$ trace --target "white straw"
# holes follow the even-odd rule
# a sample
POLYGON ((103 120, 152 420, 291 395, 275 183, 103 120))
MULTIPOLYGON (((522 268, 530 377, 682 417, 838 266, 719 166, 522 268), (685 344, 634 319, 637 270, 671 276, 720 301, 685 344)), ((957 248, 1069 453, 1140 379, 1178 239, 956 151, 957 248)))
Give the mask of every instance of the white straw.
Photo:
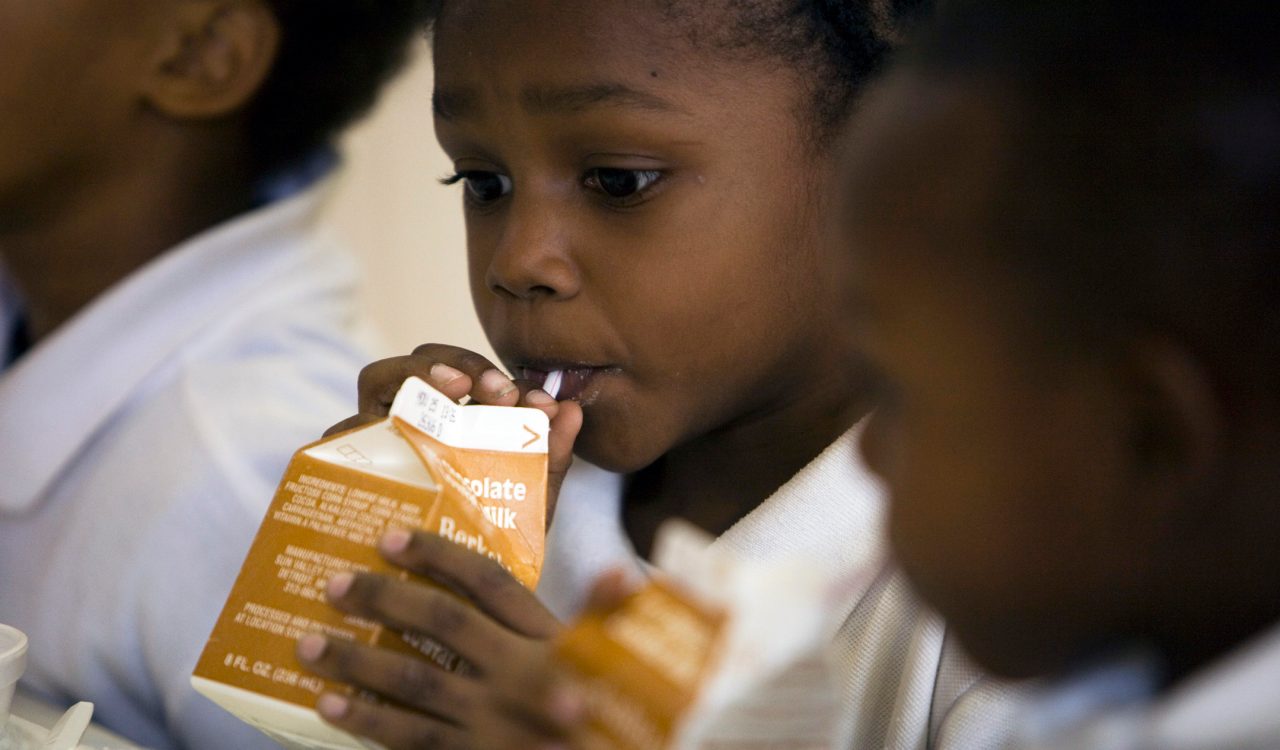
POLYGON ((542 387, 543 390, 554 399, 557 395, 562 383, 563 374, 563 370, 552 370, 547 376, 542 387))

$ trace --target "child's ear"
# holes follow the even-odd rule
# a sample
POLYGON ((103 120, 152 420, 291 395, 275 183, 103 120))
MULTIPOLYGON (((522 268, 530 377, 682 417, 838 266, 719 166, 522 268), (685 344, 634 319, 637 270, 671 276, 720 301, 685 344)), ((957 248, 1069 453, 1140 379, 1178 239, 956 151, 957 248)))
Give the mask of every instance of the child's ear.
POLYGON ((214 118, 229 115, 246 106, 262 86, 275 60, 280 42, 280 29, 274 13, 260 0, 186 0, 175 4, 144 95, 147 102, 159 112, 174 118, 214 118))
POLYGON ((1226 441, 1224 405, 1213 379, 1201 360, 1186 347, 1165 339, 1148 338, 1138 341, 1127 351, 1125 367, 1131 390, 1131 462, 1135 479, 1157 495, 1170 499, 1201 483, 1212 473, 1223 456, 1226 441))

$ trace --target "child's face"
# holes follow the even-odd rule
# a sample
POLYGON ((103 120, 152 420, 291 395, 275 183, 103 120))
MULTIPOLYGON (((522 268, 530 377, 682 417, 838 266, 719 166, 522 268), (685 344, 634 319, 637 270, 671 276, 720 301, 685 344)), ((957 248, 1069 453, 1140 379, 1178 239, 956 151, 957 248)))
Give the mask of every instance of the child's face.
POLYGON ((1129 436, 1117 423, 1121 399, 1100 362, 1048 334, 1022 285, 984 256, 983 247, 998 239, 988 231, 1003 124, 997 117, 1009 104, 968 89, 898 77, 873 97, 851 146, 849 230, 859 252, 850 277, 858 305, 850 312, 857 342, 886 378, 887 399, 872 417, 861 447, 866 459, 891 488, 890 535, 898 560, 928 601, 940 610, 975 657, 989 668, 1015 677, 1057 669, 1132 625, 1120 616, 1144 572, 1140 563, 1148 521, 1125 501, 1123 458, 1129 436))
POLYGON ((472 289, 479 317, 500 358, 517 374, 569 367, 561 394, 581 401, 587 418, 576 451, 610 469, 629 471, 644 467, 673 447, 739 421, 768 415, 812 397, 844 363, 825 238, 831 162, 801 145, 804 93, 782 63, 767 58, 749 64, 692 47, 652 3, 611 0, 518 3, 459 0, 447 3, 435 37, 438 140, 466 179, 465 199, 472 289))

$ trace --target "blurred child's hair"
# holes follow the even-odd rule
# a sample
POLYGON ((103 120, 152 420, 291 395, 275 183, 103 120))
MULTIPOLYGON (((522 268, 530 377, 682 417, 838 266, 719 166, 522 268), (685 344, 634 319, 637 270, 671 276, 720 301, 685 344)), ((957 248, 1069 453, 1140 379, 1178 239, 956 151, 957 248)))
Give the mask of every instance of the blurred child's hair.
POLYGON ((282 170, 306 158, 333 139, 342 128, 366 112, 376 99, 380 86, 404 64, 412 37, 424 33, 434 15, 439 0, 267 0, 281 27, 281 44, 276 62, 248 111, 249 142, 255 173, 263 175, 282 170))
POLYGON ((1046 302, 1051 315, 1093 347, 1110 335, 1170 331, 1241 382, 1223 384, 1229 392, 1240 386, 1274 396, 1280 351, 1280 42, 1280 3, 1112 0, 961 0, 945 12, 905 62, 908 69, 928 80, 990 92, 1007 125, 993 178, 983 252, 1029 279, 1032 297, 1046 302))

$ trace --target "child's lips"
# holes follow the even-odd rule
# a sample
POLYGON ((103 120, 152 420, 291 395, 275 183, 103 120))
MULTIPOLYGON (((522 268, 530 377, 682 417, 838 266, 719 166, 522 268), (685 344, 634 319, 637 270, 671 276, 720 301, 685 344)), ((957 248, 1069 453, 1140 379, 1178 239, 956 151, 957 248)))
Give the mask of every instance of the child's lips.
POLYGON ((517 378, 538 383, 540 387, 546 387, 549 374, 556 371, 560 372, 560 381, 558 391, 555 395, 556 400, 584 400, 584 395, 588 400, 595 395, 590 387, 599 375, 611 372, 616 372, 617 368, 572 364, 556 365, 551 362, 534 367, 515 367, 517 378))

